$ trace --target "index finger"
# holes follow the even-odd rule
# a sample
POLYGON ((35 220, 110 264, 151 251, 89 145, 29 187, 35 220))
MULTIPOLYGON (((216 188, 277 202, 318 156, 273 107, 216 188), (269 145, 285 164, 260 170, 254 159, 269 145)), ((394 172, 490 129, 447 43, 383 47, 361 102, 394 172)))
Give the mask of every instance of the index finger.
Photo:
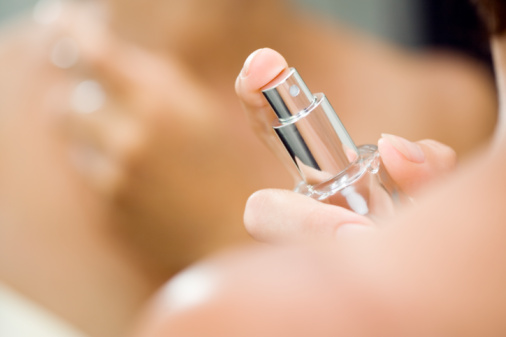
POLYGON ((250 125, 253 130, 266 144, 275 154, 279 158, 290 168, 289 164, 291 160, 288 154, 277 140, 277 137, 272 128, 274 117, 274 113, 266 100, 261 93, 261 89, 271 82, 282 72, 288 68, 288 64, 282 55, 275 51, 269 48, 263 48, 255 51, 248 57, 241 72, 237 78, 235 85, 236 92, 247 115, 250 125))
POLYGON ((265 141, 271 132, 270 128, 274 116, 271 108, 261 93, 261 89, 269 83, 288 67, 286 60, 277 52, 269 48, 263 48, 255 51, 248 57, 241 72, 236 80, 235 89, 254 131, 265 141))

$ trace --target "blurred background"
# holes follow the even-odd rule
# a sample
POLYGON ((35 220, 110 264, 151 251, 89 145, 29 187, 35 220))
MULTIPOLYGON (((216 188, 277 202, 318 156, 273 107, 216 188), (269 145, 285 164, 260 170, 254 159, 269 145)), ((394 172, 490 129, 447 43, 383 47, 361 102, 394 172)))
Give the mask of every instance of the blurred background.
MULTIPOLYGON (((318 0, 291 0, 312 10, 336 17, 341 21, 380 37, 411 47, 431 46, 452 48, 466 52, 485 61, 489 59, 487 44, 483 44, 483 37, 475 13, 468 1, 458 0, 318 0)), ((33 6, 36 0, 0 0, 0 22, 33 6)))
POLYGON ((415 47, 441 47, 458 50, 484 61, 490 65, 490 57, 484 33, 470 1, 460 0, 327 0, 295 0, 302 5, 334 16, 341 20, 367 32, 406 46, 415 47))
MULTIPOLYGON (((319 11, 333 15, 342 20, 362 28, 373 33, 404 43, 413 45, 421 43, 423 34, 423 25, 418 14, 421 9, 421 0, 290 0, 297 2, 314 10, 319 11)), ((16 13, 31 7, 37 0, 0 0, 0 19, 4 19, 16 13)))

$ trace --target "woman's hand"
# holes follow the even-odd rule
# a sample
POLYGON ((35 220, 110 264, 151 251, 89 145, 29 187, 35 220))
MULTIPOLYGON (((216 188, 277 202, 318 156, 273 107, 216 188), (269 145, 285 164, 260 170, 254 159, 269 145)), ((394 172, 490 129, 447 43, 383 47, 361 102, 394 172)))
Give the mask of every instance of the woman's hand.
MULTIPOLYGON (((79 207, 89 214, 91 208, 102 216, 93 223, 129 253, 135 256, 147 273, 163 279, 205 254, 227 243, 249 239, 240 224, 245 200, 254 189, 247 166, 241 159, 249 154, 241 148, 241 140, 236 141, 229 111, 225 114, 219 97, 177 58, 148 51, 121 39, 100 22, 91 19, 89 3, 70 5, 57 21, 47 25, 23 24, 20 29, 6 33, 0 51, 4 76, 0 81, 0 88, 4 98, 0 103, 1 119, 9 132, 4 132, 5 143, 2 163, 13 167, 8 179, 15 190, 28 194, 33 193, 14 186, 22 180, 23 171, 16 169, 17 162, 8 155, 24 153, 17 148, 23 143, 11 140, 32 130, 29 125, 39 123, 45 128, 39 133, 44 141, 53 144, 51 151, 38 151, 42 161, 46 161, 69 175, 73 186, 78 185, 65 200, 77 202, 85 198, 92 206, 81 201, 79 207), (71 63, 68 55, 76 53, 78 57, 71 63), (19 122, 19 128, 11 126, 14 119, 19 122), (28 126, 23 128, 22 117, 28 126)), ((25 142, 39 134, 32 132, 21 140, 25 142)))
MULTIPOLYGON (((316 236, 333 237, 337 234, 347 233, 351 231, 372 229, 376 226, 369 218, 359 215, 346 209, 319 202, 294 192, 282 190, 261 190, 252 195, 247 204, 244 217, 244 222, 249 233, 258 240, 271 242, 296 240, 316 236)), ((409 195, 416 195, 423 186, 452 170, 456 164, 456 155, 452 149, 438 142, 431 140, 424 140, 414 143, 400 137, 391 135, 383 135, 377 145, 386 169, 402 190, 409 195)), ((270 49, 264 48, 251 54, 236 81, 236 91, 249 118, 252 127, 259 137, 281 157, 286 156, 271 128, 273 112, 259 90, 287 68, 287 63, 281 55, 270 49)))
POLYGON ((205 254, 231 241, 248 239, 243 229, 239 226, 244 202, 250 192, 248 175, 237 155, 238 149, 230 123, 222 112, 219 98, 179 59, 143 49, 119 38, 106 29, 88 30, 86 25, 71 24, 68 31, 76 40, 81 50, 81 63, 74 73, 77 77, 93 79, 103 87, 107 100, 101 109, 90 114, 73 113, 69 118, 70 133, 77 150, 80 146, 90 144, 99 157, 108 159, 115 176, 95 169, 94 158, 84 162, 82 169, 92 188, 107 196, 129 242, 158 268, 163 268, 163 273, 177 270, 205 254))

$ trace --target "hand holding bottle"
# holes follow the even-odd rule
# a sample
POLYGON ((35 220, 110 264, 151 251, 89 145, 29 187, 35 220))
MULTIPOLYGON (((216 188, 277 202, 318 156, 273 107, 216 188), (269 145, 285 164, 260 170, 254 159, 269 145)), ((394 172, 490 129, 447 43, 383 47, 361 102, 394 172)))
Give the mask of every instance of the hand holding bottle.
MULTIPOLYGON (((375 224, 371 219, 344 208, 318 202, 296 193, 285 191, 264 190, 256 193, 251 197, 246 207, 245 222, 248 231, 256 238, 263 241, 289 240, 310 235, 332 235, 337 231, 341 233, 346 228, 373 228, 375 224), (354 226, 342 226, 346 224, 354 226)), ((412 196, 425 184, 453 168, 456 163, 456 157, 453 150, 435 141, 428 140, 412 143, 400 137, 385 134, 378 143, 379 150, 384 166, 392 178, 405 193, 412 196)), ((240 98, 255 132, 287 162, 292 160, 280 145, 271 127, 273 112, 267 102, 262 96, 261 90, 275 79, 288 70, 287 64, 281 55, 270 49, 260 49, 250 56, 236 82, 236 91, 240 98)))

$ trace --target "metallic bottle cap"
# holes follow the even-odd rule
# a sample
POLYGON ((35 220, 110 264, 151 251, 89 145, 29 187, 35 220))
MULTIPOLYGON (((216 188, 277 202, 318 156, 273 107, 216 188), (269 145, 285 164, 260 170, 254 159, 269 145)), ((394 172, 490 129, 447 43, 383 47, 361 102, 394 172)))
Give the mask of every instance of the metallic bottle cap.
POLYGON ((310 185, 315 185, 331 179, 345 170, 353 162, 358 158, 358 150, 345 128, 324 94, 313 95, 295 69, 291 68, 284 71, 265 87, 261 90, 275 113, 278 119, 273 126, 280 140, 290 155, 303 180, 310 185))
POLYGON ((278 77, 267 86, 263 88, 262 92, 270 104, 276 114, 280 120, 285 120, 303 111, 309 107, 315 102, 315 98, 306 85, 298 73, 294 68, 290 68, 281 73, 278 77))

